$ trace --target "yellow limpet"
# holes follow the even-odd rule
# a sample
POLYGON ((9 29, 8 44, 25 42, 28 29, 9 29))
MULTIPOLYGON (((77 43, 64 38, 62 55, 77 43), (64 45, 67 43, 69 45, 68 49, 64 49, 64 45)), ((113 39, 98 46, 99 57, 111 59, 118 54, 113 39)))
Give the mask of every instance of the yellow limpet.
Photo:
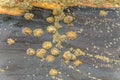
POLYGON ((74 55, 79 56, 84 56, 85 55, 85 51, 84 53, 81 49, 75 49, 74 54, 74 55))
POLYGON ((70 31, 66 33, 68 39, 70 40, 74 40, 78 37, 77 36, 76 32, 70 31))
POLYGON ((48 26, 47 28, 47 32, 50 33, 54 34, 55 32, 56 34, 57 29, 53 26, 48 26))
POLYGON ((34 14, 30 13, 25 13, 24 16, 25 19, 28 20, 32 20, 34 16, 34 14))
POLYGON ((15 40, 11 38, 7 39, 8 46, 9 45, 13 45, 15 42, 15 40))
POLYGON ((82 63, 83 62, 79 60, 75 60, 74 63, 75 66, 77 67, 81 65, 82 63))
POLYGON ((55 21, 54 17, 49 17, 45 20, 49 23, 53 23, 55 21))
POLYGON ((63 47, 61 42, 60 41, 57 43, 56 44, 55 46, 59 49, 62 49, 63 47))
POLYGON ((69 61, 72 60, 73 61, 77 59, 76 56, 69 51, 65 51, 67 52, 64 52, 63 57, 65 61, 69 61))
POLYGON ((74 18, 72 16, 68 15, 69 16, 65 16, 64 21, 63 19, 64 23, 69 24, 73 22, 74 18))
POLYGON ((74 51, 74 48, 72 47, 68 49, 70 50, 68 51, 74 51))
POLYGON ((38 28, 38 29, 33 30, 33 34, 35 37, 39 37, 43 35, 44 33, 42 29, 38 28))
POLYGON ((48 61, 49 63, 54 61, 55 59, 56 58, 52 55, 47 55, 46 59, 47 63, 48 61))
POLYGON ((73 54, 72 53, 71 58, 70 60, 74 60, 73 61, 77 59, 75 55, 73 54))
POLYGON ((67 36, 65 35, 61 35, 60 38, 61 42, 65 42, 67 40, 67 36))
POLYGON ((35 55, 35 50, 31 48, 28 48, 26 52, 27 54, 27 55, 31 56, 35 55))
POLYGON ((54 16, 60 15, 62 12, 61 8, 55 8, 52 13, 54 16))
POLYGON ((53 43, 57 43, 60 42, 60 33, 59 35, 58 30, 53 36, 53 43))
POLYGON ((100 16, 105 17, 108 13, 108 11, 101 10, 99 14, 100 16))
POLYGON ((65 51, 67 52, 64 52, 63 56, 64 60, 68 61, 71 60, 72 56, 71 52, 69 51, 65 51))
POLYGON ((52 69, 49 71, 49 75, 52 76, 57 76, 59 74, 58 70, 54 69, 52 69))
POLYGON ((47 50, 51 48, 52 48, 52 43, 47 41, 43 43, 42 47, 47 50))
POLYGON ((25 36, 32 35, 32 30, 30 28, 26 27, 22 29, 22 32, 25 36))
POLYGON ((37 57, 40 58, 44 58, 45 55, 47 51, 44 49, 37 49, 36 54, 37 57))
POLYGON ((51 50, 51 54, 55 56, 58 56, 60 51, 58 50, 60 49, 54 48, 52 49, 51 50))
POLYGON ((61 25, 57 22, 55 22, 54 25, 56 29, 59 29, 63 27, 62 25, 61 25))

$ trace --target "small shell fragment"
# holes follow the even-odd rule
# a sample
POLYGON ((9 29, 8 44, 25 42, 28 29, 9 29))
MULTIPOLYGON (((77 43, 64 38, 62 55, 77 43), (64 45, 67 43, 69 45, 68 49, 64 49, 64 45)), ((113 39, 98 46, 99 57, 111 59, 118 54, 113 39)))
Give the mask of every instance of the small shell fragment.
POLYGON ((104 17, 109 13, 107 11, 101 10, 99 14, 100 16, 104 17))
POLYGON ((79 56, 84 56, 85 55, 85 51, 84 53, 81 49, 75 49, 74 54, 74 55, 79 56))

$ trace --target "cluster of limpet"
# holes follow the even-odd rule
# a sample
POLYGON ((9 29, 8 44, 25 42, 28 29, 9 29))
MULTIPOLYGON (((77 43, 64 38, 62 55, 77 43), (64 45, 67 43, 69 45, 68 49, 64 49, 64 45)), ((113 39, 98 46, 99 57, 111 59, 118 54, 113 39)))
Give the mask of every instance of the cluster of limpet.
MULTIPOLYGON (((42 2, 40 1, 47 2, 54 2, 58 3, 61 2, 61 5, 65 7, 54 8, 53 12, 52 13, 53 15, 46 18, 46 21, 50 24, 52 23, 52 25, 50 25, 46 28, 46 30, 49 34, 53 36, 53 40, 51 41, 47 41, 43 42, 42 47, 36 50, 35 50, 32 48, 28 48, 26 51, 27 55, 31 56, 35 56, 40 59, 45 60, 47 61, 45 62, 51 63, 49 62, 54 62, 57 57, 61 54, 62 54, 62 58, 63 58, 65 62, 72 62, 74 66, 78 67, 82 65, 83 63, 82 61, 77 58, 81 56, 86 56, 93 59, 94 57, 96 61, 97 60, 98 60, 109 63, 110 61, 111 63, 111 59, 108 58, 108 57, 100 55, 96 55, 88 54, 79 49, 75 49, 71 48, 72 49, 67 50, 64 52, 61 51, 64 46, 62 46, 63 43, 69 41, 67 40, 72 41, 76 39, 77 39, 77 33, 74 31, 69 31, 64 34, 59 34, 59 29, 63 28, 65 26, 60 25, 59 22, 62 21, 68 26, 70 25, 71 26, 75 18, 70 15, 65 15, 63 11, 63 8, 68 7, 70 5, 74 4, 74 2, 78 2, 77 3, 80 1, 80 5, 84 0, 0 0, 2 1, 5 1, 5 6, 11 8, 18 6, 21 10, 31 10, 32 6, 28 3, 32 1, 42 2), (65 6, 64 2, 66 2, 68 6, 65 6), (15 1, 18 2, 16 5, 15 1), (46 54, 49 53, 48 55, 46 54), (7 5, 6 3, 7 1, 7 5)), ((28 27, 24 27, 26 28, 23 28, 22 33, 26 36, 34 36, 36 38, 41 37, 44 33, 44 31, 42 29, 38 28, 33 30, 28 27)), ((100 6, 104 6, 103 4, 107 2, 109 6, 109 3, 113 3, 113 5, 118 6, 120 3, 120 1, 118 0, 88 0, 84 2, 89 1, 94 4, 100 6)), ((28 12, 24 14, 24 18, 27 20, 32 20, 34 18, 34 14, 30 13, 27 11, 28 12)), ((59 71, 56 69, 52 69, 49 71, 49 75, 51 76, 55 76, 59 75, 59 71)), ((101 10, 99 14, 99 16, 106 17, 108 13, 108 11, 101 10)), ((11 45, 15 44, 15 40, 11 38, 10 37, 7 41, 8 45, 11 45)), ((99 80, 93 77, 88 77, 92 80, 99 80)), ((50 7, 55 5, 50 4, 52 5, 47 5, 50 7)), ((9 13, 9 10, 7 14, 11 14, 13 13, 9 13)), ((89 4, 85 4, 86 6, 88 5, 89 7, 89 4)), ((17 12, 17 9, 15 9, 15 12, 17 12)), ((45 4, 43 8, 46 6, 47 7, 45 4)), ((63 80, 61 79, 56 79, 59 80, 63 80)), ((42 4, 39 6, 43 6, 42 4)), ((79 71, 78 69, 77 71, 79 71)), ((100 80, 102 79, 98 79, 100 80)), ((3 5, 4 7, 4 4, 3 5)), ((94 8, 94 5, 93 6, 94 8)), ((19 10, 18 11, 19 13, 19 10)))
MULTIPOLYGON (((74 19, 73 17, 69 15, 65 15, 63 11, 63 9, 59 8, 55 8, 52 13, 53 15, 54 16, 50 16, 45 20, 50 24, 47 28, 46 26, 46 30, 53 38, 53 40, 51 41, 47 41, 43 42, 43 43, 40 49, 35 50, 31 48, 30 48, 26 51, 27 55, 34 56, 35 56, 40 59, 44 60, 49 63, 54 62, 56 58, 57 57, 61 54, 62 54, 62 57, 66 63, 67 62, 72 61, 74 66, 78 67, 79 66, 82 64, 82 60, 81 62, 78 58, 78 56, 82 56, 85 55, 84 52, 83 52, 80 50, 68 51, 70 50, 61 53, 61 50, 61 49, 65 47, 61 44, 69 40, 73 40, 72 41, 76 39, 77 37, 77 33, 75 31, 71 31, 67 32, 66 33, 61 35, 60 33, 59 35, 59 28, 60 30, 63 26, 58 23, 61 21, 63 21, 66 25, 71 24, 72 24, 72 23, 74 19), (51 24, 52 22, 52 26, 51 24), (47 54, 48 53, 50 54, 47 54)), ((26 27, 24 29, 23 27, 22 33, 26 36, 30 35, 29 36, 33 35, 35 37, 41 37, 44 33, 44 31, 43 30, 39 28, 35 29, 32 31, 30 28, 26 27)), ((56 76, 58 75, 58 71, 56 69, 52 69, 49 71, 49 75, 52 76, 56 76)), ((27 13, 24 15, 25 19, 30 20, 35 16, 31 15, 33 14, 27 13)))
MULTIPOLYGON (((36 50, 35 50, 32 48, 28 48, 26 52, 28 54, 26 55, 35 56, 38 58, 42 60, 44 60, 49 63, 54 62, 57 56, 58 58, 59 54, 62 54, 62 57, 65 61, 66 62, 72 61, 74 66, 78 67, 79 66, 82 64, 82 60, 81 62, 78 58, 78 56, 83 56, 86 54, 79 49, 74 49, 70 51, 69 50, 61 53, 61 49, 65 47, 61 44, 69 40, 73 40, 72 41, 76 39, 77 37, 77 33, 74 31, 69 31, 64 34, 59 34, 59 29, 63 27, 63 26, 60 25, 59 22, 62 21, 67 25, 72 23, 74 19, 73 17, 69 15, 65 15, 63 11, 63 9, 59 8, 55 8, 52 13, 53 15, 54 16, 50 16, 47 18, 46 19, 47 22, 50 23, 50 24, 47 28, 46 26, 46 30, 52 37, 53 35, 53 40, 51 41, 47 41, 43 42, 42 47, 36 50), (51 24, 52 23, 52 26, 51 24), (48 53, 50 54, 47 54, 48 53)), ((33 30, 27 27, 23 28, 22 31, 23 35, 28 36, 34 35, 32 36, 36 37, 41 37, 44 33, 44 31, 40 28, 35 29, 33 30)), ((58 75, 58 71, 55 69, 51 69, 49 73, 50 76, 56 76, 58 75)), ((30 13, 27 13, 24 15, 25 19, 30 20, 34 17, 34 15, 30 13)))
MULTIPOLYGON (((47 19, 46 17, 46 23, 47 21, 50 25, 46 27, 46 31, 54 38, 50 41, 44 41, 41 47, 36 50, 32 49, 34 48, 29 48, 26 50, 26 54, 30 56, 35 56, 42 61, 44 60, 48 63, 53 63, 56 59, 56 58, 61 56, 59 56, 61 53, 62 57, 62 58, 65 62, 65 63, 69 64, 70 61, 74 67, 78 67, 82 65, 84 63, 78 58, 81 56, 92 56, 90 55, 89 55, 84 52, 80 49, 75 49, 71 48, 65 51, 61 51, 64 46, 62 45, 64 42, 76 40, 77 38, 77 32, 72 30, 64 33, 65 34, 60 34, 59 31, 61 28, 66 27, 59 24, 61 23, 58 22, 63 22, 68 26, 72 24, 74 20, 74 17, 73 16, 64 14, 63 9, 61 8, 55 8, 52 13, 53 15, 48 17, 47 19), (48 53, 50 54, 47 54, 48 53)), ((28 27, 24 27, 22 30, 23 35, 28 36, 35 36, 33 37, 38 38, 44 35, 45 34, 43 30, 44 29, 39 28, 32 30, 32 29, 28 27)), ((93 57, 91 57, 105 62, 109 62, 111 61, 108 57, 97 55, 93 56, 92 54, 93 57)), ((26 13, 25 15, 24 13, 24 18, 27 20, 32 20, 34 18, 34 14, 30 13, 26 13)), ((54 77, 58 75, 59 75, 59 74, 58 70, 54 69, 52 69, 49 71, 49 75, 51 76, 55 76, 54 77)), ((109 12, 101 10, 103 11, 100 11, 99 15, 103 17, 107 16, 105 15, 109 12)), ((7 42, 10 46, 11 45, 15 43, 15 40, 12 39, 8 39, 7 42)))
MULTIPOLYGON (((71 48, 63 52, 64 51, 61 51, 64 46, 62 46, 62 44, 68 41, 73 41, 77 39, 77 32, 72 30, 64 33, 65 34, 60 34, 59 31, 63 26, 59 24, 60 21, 65 23, 68 27, 68 25, 73 23, 74 19, 74 17, 69 15, 65 15, 62 9, 58 8, 57 8, 52 12, 53 16, 49 16, 46 20, 50 25, 46 27, 46 31, 54 38, 50 41, 44 41, 42 44, 41 48, 39 48, 36 50, 32 48, 28 48, 26 51, 26 54, 30 56, 35 56, 42 61, 44 60, 48 63, 53 63, 60 54, 62 54, 62 58, 65 62, 66 64, 73 63, 71 64, 75 66, 73 67, 78 67, 82 65, 84 63, 78 58, 81 56, 86 56, 94 58, 97 60, 101 60, 101 61, 109 63, 110 62, 112 61, 107 57, 98 55, 89 55, 84 52, 80 49, 75 49, 71 48), (48 53, 50 54, 47 54, 48 53)), ((37 28, 33 30, 32 29, 28 27, 24 27, 22 30, 23 35, 26 36, 35 36, 33 37, 38 38, 44 35, 45 34, 43 29, 39 28, 37 28)), ((52 69, 49 71, 49 75, 51 76, 55 76, 54 77, 58 75, 59 75, 59 74, 58 70, 54 69, 52 69)), ((27 12, 24 16, 26 20, 32 20, 34 16, 34 14, 28 13, 27 12)), ((15 40, 11 38, 10 37, 7 41, 8 45, 13 45, 15 42, 15 40)), ((105 17, 107 15, 107 11, 100 11, 99 15, 103 17, 105 17)))
MULTIPOLYGON (((59 29, 60 29, 65 26, 60 25, 59 22, 62 21, 68 26, 71 25, 74 20, 74 17, 69 15, 65 15, 63 11, 63 10, 65 6, 62 8, 55 8, 52 13, 53 15, 48 17, 47 19, 46 17, 46 21, 50 24, 52 23, 52 25, 49 25, 46 29, 46 30, 49 34, 53 36, 53 40, 51 41, 47 41, 43 42, 42 47, 36 50, 32 49, 34 48, 29 48, 26 50, 26 54, 30 56, 35 56, 40 59, 43 60, 44 60, 49 63, 54 62, 57 57, 61 54, 62 54, 62 58, 63 58, 65 62, 69 62, 71 61, 74 66, 77 67, 81 66, 84 63, 77 57, 81 56, 85 56, 85 55, 93 58, 93 56, 96 60, 100 60, 104 62, 108 62, 108 63, 112 61, 108 58, 109 57, 98 55, 94 55, 94 56, 90 54, 89 55, 84 52, 80 49, 76 49, 70 48, 71 49, 64 51, 66 52, 62 52, 61 49, 65 47, 61 44, 69 40, 73 41, 73 40, 77 39, 77 33, 74 31, 69 31, 64 34, 59 34, 59 29), (48 53, 50 54, 47 54, 48 53)), ((22 29, 22 33, 26 36, 33 36, 38 38, 39 37, 43 36, 44 32, 42 29, 38 28, 33 30, 27 27, 25 27, 22 29)), ((58 75, 59 75, 59 71, 56 69, 52 69, 49 71, 49 75, 51 76, 55 76, 54 77, 58 75)), ((34 18, 34 14, 30 13, 25 13, 24 16, 25 19, 28 20, 32 20, 34 18)), ((103 17, 107 16, 108 12, 103 10, 101 10, 99 14, 99 15, 103 17)), ((8 45, 13 45, 15 42, 15 40, 11 38, 10 37, 7 41, 8 45)), ((21 3, 23 4, 19 7, 27 9, 32 8, 29 5, 21 3)), ((96 2, 97 1, 91 0, 95 2, 93 3, 98 5, 102 2, 99 0, 96 2)), ((11 1, 11 5, 7 5, 10 7, 14 7, 16 5, 11 1)), ((25 1, 29 1, 27 0, 15 0, 21 2, 25 1)), ((28 0, 31 1, 43 1, 41 0, 28 0)), ((60 1, 70 1, 68 0, 57 0, 60 1)), ((49 0, 50 2, 55 1, 53 0, 49 0)), ((69 0, 72 1, 76 1, 74 0, 69 0)), ((110 1, 114 1, 112 0, 107 0, 110 1)), ((103 3, 104 0, 102 0, 103 3)), ((42 0, 45 1, 47 0, 42 0)), ((63 79, 58 79, 61 80, 63 79)), ((9 1, 11 0, 9 0, 7 0, 9 1)), ((95 79, 94 77, 93 79, 95 79)))

